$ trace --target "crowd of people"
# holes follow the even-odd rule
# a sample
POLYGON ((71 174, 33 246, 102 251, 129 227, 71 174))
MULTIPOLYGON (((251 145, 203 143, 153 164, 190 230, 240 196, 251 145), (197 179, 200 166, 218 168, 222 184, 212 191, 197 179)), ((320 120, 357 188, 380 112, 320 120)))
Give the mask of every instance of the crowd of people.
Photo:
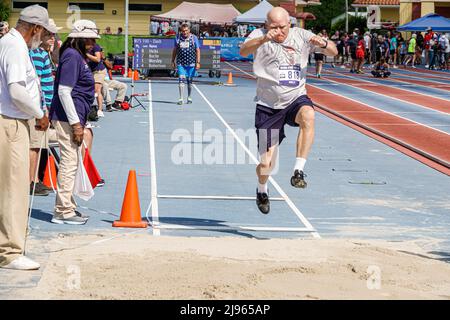
MULTIPOLYGON (((357 29, 350 33, 338 31, 329 36, 326 30, 322 30, 319 34, 325 39, 329 39, 335 43, 338 50, 338 55, 334 57, 331 66, 334 67, 339 64, 344 68, 346 64, 350 64, 350 73, 363 73, 362 67, 367 63, 374 68, 378 68, 383 65, 387 68, 391 67, 394 68, 410 66, 415 69, 417 65, 422 65, 431 70, 448 70, 450 54, 449 34, 433 32, 432 28, 428 28, 424 35, 420 32, 414 32, 408 39, 404 39, 400 32, 388 31, 384 35, 366 31, 364 33, 357 29)), ((316 72, 317 78, 321 76, 320 72, 326 57, 320 55, 314 54, 314 58, 316 62, 316 72)))
POLYGON ((210 23, 204 23, 185 21, 172 20, 170 21, 151 21, 150 26, 150 35, 159 36, 173 36, 179 33, 181 25, 187 25, 189 28, 191 33, 199 38, 212 37, 247 37, 251 32, 257 28, 255 25, 251 24, 227 25, 214 25, 210 23))
MULTIPOLYGON (((27 232, 29 215, 29 196, 47 196, 53 189, 46 186, 40 181, 38 173, 42 152, 49 148, 49 142, 56 142, 60 148, 57 180, 56 196, 52 223, 76 225, 85 224, 89 217, 79 212, 74 197, 75 177, 86 148, 92 149, 93 131, 88 119, 93 111, 100 117, 104 116, 103 111, 116 111, 127 108, 126 97, 127 85, 112 78, 111 73, 112 63, 106 58, 102 49, 95 41, 100 38, 96 24, 88 19, 75 21, 66 40, 62 42, 57 35, 59 29, 49 16, 46 9, 38 5, 32 5, 23 9, 15 27, 11 28, 4 22, 0 23, 0 150, 0 219, 0 267, 9 269, 32 270, 40 268, 38 263, 24 256, 24 250, 27 232), (114 102, 111 98, 110 90, 117 90, 114 102)), ((97 186, 103 185, 105 181, 100 181, 97 186)))

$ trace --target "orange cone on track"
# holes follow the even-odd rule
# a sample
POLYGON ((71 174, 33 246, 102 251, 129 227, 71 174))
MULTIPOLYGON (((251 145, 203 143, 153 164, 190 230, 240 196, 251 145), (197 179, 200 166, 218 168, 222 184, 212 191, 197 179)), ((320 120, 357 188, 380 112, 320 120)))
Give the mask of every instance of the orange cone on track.
POLYGON ((123 202, 120 220, 114 220, 113 227, 143 228, 147 228, 148 224, 147 222, 141 220, 141 214, 137 183, 135 170, 130 170, 123 202))
POLYGON ((57 178, 56 167, 54 159, 52 155, 49 155, 45 171, 43 182, 44 185, 50 188, 56 189, 57 187, 57 178))
POLYGON ((132 69, 130 68, 129 67, 127 77, 130 78, 132 78, 132 69))
POLYGON ((230 71, 228 75, 228 79, 226 84, 224 85, 230 86, 234 86, 232 72, 230 71))
POLYGON ((133 74, 133 80, 135 81, 139 80, 139 73, 136 69, 133 74))

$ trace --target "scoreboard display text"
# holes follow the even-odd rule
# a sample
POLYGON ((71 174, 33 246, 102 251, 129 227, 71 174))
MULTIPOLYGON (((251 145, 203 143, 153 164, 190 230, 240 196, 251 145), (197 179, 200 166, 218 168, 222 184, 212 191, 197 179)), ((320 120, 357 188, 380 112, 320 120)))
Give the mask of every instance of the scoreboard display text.
MULTIPOLYGON (((133 67, 136 69, 154 69, 165 70, 172 69, 172 54, 175 44, 174 38, 169 38, 165 39, 161 38, 133 38, 134 57, 133 62, 133 67)), ((220 60, 221 40, 215 39, 199 39, 201 56, 201 69, 217 70, 220 69, 220 60)))

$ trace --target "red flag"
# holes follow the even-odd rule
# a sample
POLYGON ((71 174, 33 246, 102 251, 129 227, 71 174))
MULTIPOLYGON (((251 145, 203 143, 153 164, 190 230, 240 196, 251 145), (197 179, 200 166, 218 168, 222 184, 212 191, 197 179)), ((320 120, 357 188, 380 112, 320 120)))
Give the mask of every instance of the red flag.
POLYGON ((95 188, 100 181, 101 177, 98 171, 88 150, 88 148, 85 148, 85 157, 84 155, 83 163, 87 173, 93 189, 94 188, 95 188))

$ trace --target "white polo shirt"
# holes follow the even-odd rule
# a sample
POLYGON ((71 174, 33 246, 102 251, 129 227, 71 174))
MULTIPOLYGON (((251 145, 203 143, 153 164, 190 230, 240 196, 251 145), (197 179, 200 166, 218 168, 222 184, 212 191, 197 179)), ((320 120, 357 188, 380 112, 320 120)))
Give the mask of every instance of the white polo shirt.
POLYGON ((39 80, 29 54, 29 50, 25 41, 20 33, 16 29, 12 28, 9 32, 0 39, 0 114, 9 117, 17 119, 32 119, 32 115, 24 112, 14 105, 9 92, 8 85, 12 83, 22 83, 24 84, 34 106, 36 106, 36 110, 40 110, 41 99, 39 85, 39 80))

